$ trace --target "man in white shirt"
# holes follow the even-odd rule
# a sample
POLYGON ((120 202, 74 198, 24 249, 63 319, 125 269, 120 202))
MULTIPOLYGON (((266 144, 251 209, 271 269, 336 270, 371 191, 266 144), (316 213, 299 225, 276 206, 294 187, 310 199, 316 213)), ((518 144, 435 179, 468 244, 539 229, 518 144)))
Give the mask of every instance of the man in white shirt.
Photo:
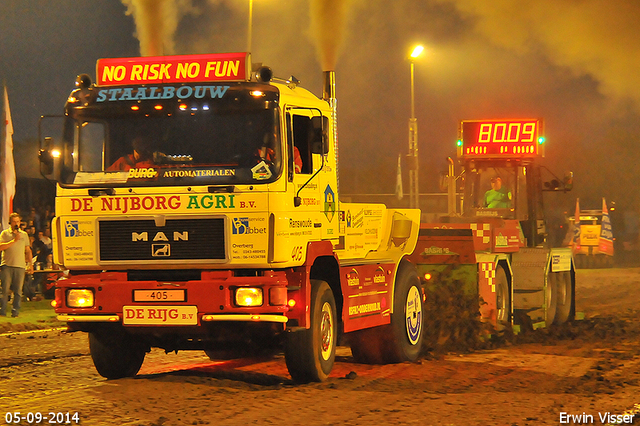
POLYGON ((7 305, 9 289, 13 291, 12 317, 17 317, 20 309, 22 294, 22 288, 26 272, 32 273, 32 253, 29 244, 29 238, 28 234, 20 229, 21 218, 18 213, 12 213, 9 217, 9 225, 11 226, 0 233, 0 252, 2 252, 0 279, 1 279, 2 296, 0 310, 0 316, 5 316, 7 305))

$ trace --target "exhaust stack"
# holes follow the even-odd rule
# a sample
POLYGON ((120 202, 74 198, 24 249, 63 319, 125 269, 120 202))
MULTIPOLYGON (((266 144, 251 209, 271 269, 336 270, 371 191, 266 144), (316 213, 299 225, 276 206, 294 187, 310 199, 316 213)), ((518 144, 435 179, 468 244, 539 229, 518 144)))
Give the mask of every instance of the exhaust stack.
POLYGON ((333 124, 332 128, 334 144, 334 153, 335 157, 337 194, 340 194, 339 175, 338 146, 337 123, 337 104, 335 82, 335 71, 323 71, 323 88, 322 99, 328 102, 331 108, 331 120, 333 124))
POLYGON ((335 71, 323 71, 323 92, 322 99, 330 102, 336 98, 335 91, 335 71))

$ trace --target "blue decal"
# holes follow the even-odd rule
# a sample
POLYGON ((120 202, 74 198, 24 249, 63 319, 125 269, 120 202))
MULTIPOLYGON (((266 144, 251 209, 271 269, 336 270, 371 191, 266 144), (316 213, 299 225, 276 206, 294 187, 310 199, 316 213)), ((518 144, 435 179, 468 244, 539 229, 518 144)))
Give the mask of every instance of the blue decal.
POLYGON ((74 237, 78 236, 79 232, 79 224, 77 220, 72 220, 74 221, 66 221, 65 226, 65 236, 68 237, 74 237))
POLYGON ((324 191, 324 213, 330 223, 334 216, 336 210, 336 206, 335 195, 329 184, 324 191))
POLYGON ((246 218, 233 218, 232 223, 232 234, 245 234, 249 228, 249 219, 245 217, 246 218))

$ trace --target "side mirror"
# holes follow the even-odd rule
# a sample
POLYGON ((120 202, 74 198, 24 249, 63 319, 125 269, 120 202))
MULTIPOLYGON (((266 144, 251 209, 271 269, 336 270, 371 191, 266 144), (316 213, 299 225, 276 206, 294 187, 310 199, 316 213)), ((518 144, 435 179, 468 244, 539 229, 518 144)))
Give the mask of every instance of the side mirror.
POLYGON ((319 154, 323 155, 328 153, 329 149, 328 137, 327 133, 328 125, 328 118, 323 116, 321 117, 316 116, 311 118, 312 132, 310 136, 310 142, 311 152, 315 154, 319 154))
POLYGON ((559 189, 560 187, 560 182, 556 179, 552 179, 551 181, 547 182, 544 183, 545 188, 550 191, 554 191, 559 189))
POLYGON ((40 171, 42 175, 51 175, 54 170, 54 160, 53 156, 51 152, 52 138, 50 137, 45 137, 44 148, 40 149, 39 152, 40 171))

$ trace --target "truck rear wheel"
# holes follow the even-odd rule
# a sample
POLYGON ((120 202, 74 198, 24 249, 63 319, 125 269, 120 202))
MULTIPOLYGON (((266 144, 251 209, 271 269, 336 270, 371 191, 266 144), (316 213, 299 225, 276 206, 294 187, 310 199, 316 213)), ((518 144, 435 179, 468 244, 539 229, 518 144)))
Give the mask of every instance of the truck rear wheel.
POLYGON ((335 299, 332 290, 325 281, 311 280, 311 305, 310 316, 311 324, 309 329, 288 332, 285 347, 285 359, 288 370, 294 381, 303 383, 324 381, 331 371, 334 363, 337 341, 337 320, 335 299))
POLYGON ((393 311, 390 324, 357 331, 350 334, 350 346, 355 361, 359 363, 373 364, 398 363, 408 361, 416 361, 420 355, 422 349, 424 334, 423 302, 421 286, 414 265, 404 260, 400 265, 396 278, 393 306, 393 311))
POLYGON ((422 348, 424 333, 423 302, 421 284, 414 266, 406 261, 402 261, 397 274, 393 305, 394 310, 391 316, 391 328, 393 336, 393 343, 385 357, 387 362, 393 362, 415 361, 419 358, 422 348))
POLYGON ((89 346, 92 359, 95 367, 99 374, 108 379, 115 379, 135 376, 139 370, 144 360, 146 352, 146 348, 137 340, 126 334, 122 333, 113 334, 89 332, 89 346))
POLYGON ((557 324, 564 324, 570 317, 573 299, 573 295, 571 277, 570 271, 565 271, 553 274, 557 274, 556 288, 557 290, 557 300, 556 313, 554 323, 557 324))

